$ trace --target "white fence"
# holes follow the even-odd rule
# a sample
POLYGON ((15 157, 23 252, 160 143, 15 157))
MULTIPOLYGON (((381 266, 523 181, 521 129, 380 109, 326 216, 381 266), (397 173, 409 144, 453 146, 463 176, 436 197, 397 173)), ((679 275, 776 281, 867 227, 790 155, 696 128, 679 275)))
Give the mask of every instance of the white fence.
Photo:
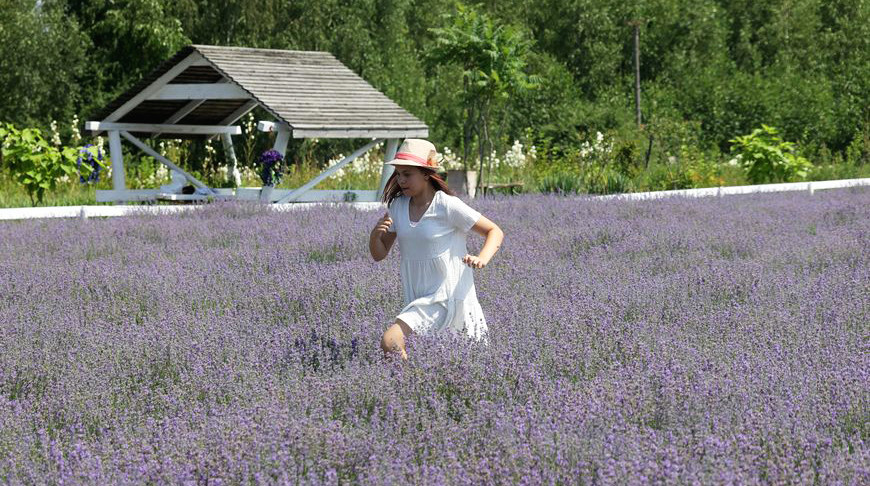
POLYGON ((865 186, 870 185, 870 178, 853 179, 789 183, 720 187, 708 188, 631 193, 598 196, 596 199, 642 200, 672 197, 701 197, 748 194, 774 192, 797 191, 807 191, 810 195, 819 190, 865 186))
MULTIPOLYGON (((672 197, 703 197, 793 191, 805 191, 811 194, 818 190, 866 186, 870 186, 870 178, 840 180, 739 186, 619 194, 602 196, 582 197, 593 200, 645 200, 672 197)), ((112 206, 71 206, 0 209, 0 220, 36 219, 41 218, 72 218, 109 217, 142 214, 171 214, 199 208, 203 205, 157 205, 153 206, 131 205, 118 205, 112 206)), ((349 205, 363 210, 383 208, 383 202, 342 202, 340 203, 300 203, 272 204, 271 207, 280 211, 306 208, 323 204, 349 205)))

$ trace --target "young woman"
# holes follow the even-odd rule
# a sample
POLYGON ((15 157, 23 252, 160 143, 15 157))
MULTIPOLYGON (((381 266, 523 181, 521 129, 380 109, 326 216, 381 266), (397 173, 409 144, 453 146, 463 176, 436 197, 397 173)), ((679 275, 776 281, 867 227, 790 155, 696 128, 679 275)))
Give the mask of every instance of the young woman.
POLYGON ((405 338, 413 333, 421 334, 450 331, 465 334, 473 339, 486 341, 487 325, 475 291, 472 269, 485 268, 503 241, 503 233, 499 227, 454 195, 437 173, 437 150, 427 140, 407 139, 400 147, 395 159, 386 163, 395 167, 395 171, 388 181, 384 191, 384 200, 388 205, 388 213, 381 217, 371 233, 369 247, 375 262, 386 257, 397 238, 401 254, 400 271, 404 294, 404 307, 382 337, 381 345, 386 355, 395 352, 406 360, 405 338), (478 256, 467 254, 466 237, 470 230, 484 236, 486 240, 478 256))

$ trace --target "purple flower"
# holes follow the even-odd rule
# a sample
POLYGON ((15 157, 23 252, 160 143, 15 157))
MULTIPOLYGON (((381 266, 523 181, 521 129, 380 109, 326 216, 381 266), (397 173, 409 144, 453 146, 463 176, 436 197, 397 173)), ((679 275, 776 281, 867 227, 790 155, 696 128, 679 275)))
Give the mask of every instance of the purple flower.
POLYGON ((262 153, 258 159, 258 164, 260 168, 259 174, 265 186, 274 186, 279 184, 283 175, 284 168, 283 166, 284 158, 282 154, 276 150, 270 149, 262 153))

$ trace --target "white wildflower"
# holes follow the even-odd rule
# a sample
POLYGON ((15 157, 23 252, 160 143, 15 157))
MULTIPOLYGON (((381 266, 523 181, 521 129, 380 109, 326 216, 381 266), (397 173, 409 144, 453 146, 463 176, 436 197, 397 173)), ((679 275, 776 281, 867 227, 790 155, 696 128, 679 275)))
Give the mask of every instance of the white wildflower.
MULTIPOLYGON (((331 159, 327 162, 327 167, 332 167, 346 157, 342 154, 340 154, 336 157, 331 159)), ((329 177, 332 178, 340 178, 344 176, 344 167, 343 167, 332 173, 329 177)))
POLYGON ((82 138, 78 127, 79 125, 79 119, 77 115, 74 115, 72 122, 72 141, 73 145, 79 145, 82 138))
POLYGON ((446 170, 462 170, 463 167, 458 157, 449 147, 445 146, 440 154, 438 154, 439 162, 438 162, 441 167, 446 170))
POLYGON ((505 162, 507 166, 514 169, 521 168, 527 163, 527 156, 524 152, 522 143, 518 140, 515 140, 511 148, 505 154, 505 162))
POLYGON ((50 124, 51 136, 51 143, 55 146, 60 146, 61 144, 60 134, 59 133, 56 120, 52 120, 50 124))

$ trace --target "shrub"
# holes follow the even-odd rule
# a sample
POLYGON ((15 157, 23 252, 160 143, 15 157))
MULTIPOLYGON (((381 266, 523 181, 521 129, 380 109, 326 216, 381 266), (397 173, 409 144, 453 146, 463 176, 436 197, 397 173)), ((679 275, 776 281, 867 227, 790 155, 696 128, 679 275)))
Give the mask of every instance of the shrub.
POLYGON ((628 192, 631 191, 632 185, 630 178, 625 175, 609 164, 601 166, 588 166, 583 173, 582 179, 582 183, 584 191, 591 194, 607 194, 628 192))
POLYGON ((548 193, 569 194, 581 192, 583 184, 580 178, 576 174, 569 172, 552 172, 541 177, 537 180, 536 191, 543 193, 548 193))
POLYGON ((793 143, 782 140, 775 128, 763 124, 761 128, 755 129, 749 134, 730 140, 734 144, 731 151, 737 154, 736 159, 746 172, 750 182, 754 184, 800 180, 806 179, 813 165, 805 158, 797 154, 797 146, 793 143))
MULTIPOLYGON (((42 135, 40 130, 34 128, 16 129, 11 123, 0 127, 0 138, 4 163, 10 170, 14 179, 25 188, 33 206, 41 203, 46 190, 53 190, 62 177, 69 177, 77 174, 79 169, 77 165, 79 150, 75 148, 57 148, 51 145, 42 135)), ((89 165, 83 163, 82 168, 86 173, 93 169, 89 165)))

